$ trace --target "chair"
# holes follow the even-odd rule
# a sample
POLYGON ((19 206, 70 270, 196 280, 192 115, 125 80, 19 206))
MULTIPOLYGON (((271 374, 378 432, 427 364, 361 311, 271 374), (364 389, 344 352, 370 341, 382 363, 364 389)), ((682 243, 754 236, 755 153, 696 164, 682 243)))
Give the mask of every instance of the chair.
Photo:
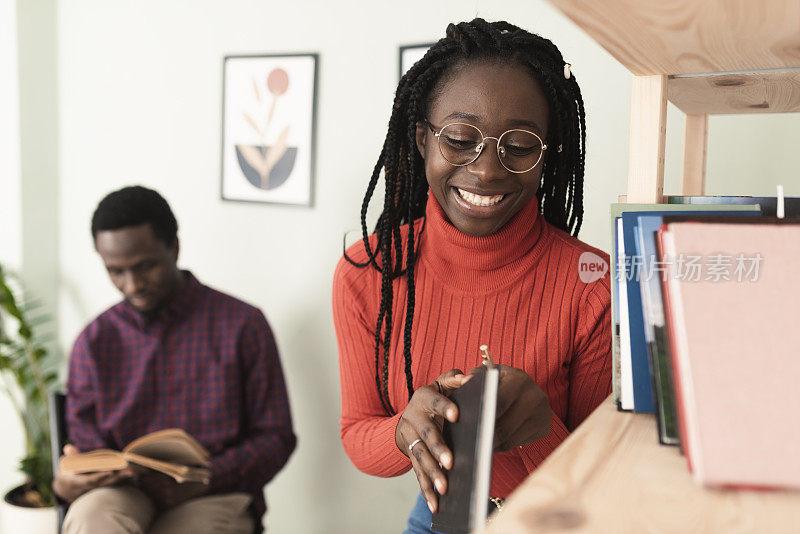
MULTIPOLYGON (((53 474, 57 473, 59 466, 59 459, 62 453, 63 448, 67 441, 67 433, 65 415, 65 403, 66 397, 63 393, 57 392, 51 392, 48 396, 48 401, 50 416, 50 425, 53 474)), ((53 496, 56 503, 58 518, 58 528, 60 534, 63 522, 69 503, 62 500, 54 494, 53 496)))

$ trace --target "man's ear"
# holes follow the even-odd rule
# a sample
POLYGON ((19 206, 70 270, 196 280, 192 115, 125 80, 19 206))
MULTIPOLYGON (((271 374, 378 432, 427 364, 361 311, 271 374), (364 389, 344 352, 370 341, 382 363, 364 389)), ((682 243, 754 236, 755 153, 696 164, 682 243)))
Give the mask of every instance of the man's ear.
POLYGON ((428 133, 428 129, 425 123, 419 120, 416 124, 416 145, 421 156, 424 161, 425 157, 425 146, 426 138, 428 133))
POLYGON ((178 237, 176 236, 171 252, 176 263, 179 255, 180 247, 180 243, 178 237))

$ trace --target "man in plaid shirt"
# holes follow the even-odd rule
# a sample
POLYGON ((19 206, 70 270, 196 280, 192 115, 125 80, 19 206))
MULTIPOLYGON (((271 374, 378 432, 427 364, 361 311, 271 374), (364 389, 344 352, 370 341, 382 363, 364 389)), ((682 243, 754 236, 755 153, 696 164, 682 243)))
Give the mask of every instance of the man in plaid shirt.
POLYGON ((191 273, 177 268, 178 250, 177 223, 166 201, 157 192, 141 187, 129 187, 112 193, 101 201, 92 219, 93 240, 114 285, 122 292, 124 300, 101 314, 80 333, 71 355, 67 388, 66 421, 71 444, 64 448, 67 455, 99 448, 119 449, 146 433, 168 428, 182 428, 211 452, 211 484, 187 483, 179 485, 160 473, 125 470, 77 475, 59 472, 54 482, 55 493, 71 503, 63 532, 235 533, 261 532, 261 518, 266 509, 262 487, 285 465, 296 444, 285 385, 274 338, 263 314, 256 308, 201 284, 191 273))

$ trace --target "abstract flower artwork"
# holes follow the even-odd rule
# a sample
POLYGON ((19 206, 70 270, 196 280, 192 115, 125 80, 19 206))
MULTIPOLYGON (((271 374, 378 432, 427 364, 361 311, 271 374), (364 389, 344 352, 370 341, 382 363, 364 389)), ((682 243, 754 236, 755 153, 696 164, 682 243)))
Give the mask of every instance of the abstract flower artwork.
POLYGON ((222 199, 231 200, 291 204, 311 206, 312 202, 316 68, 317 55, 313 54, 288 55, 226 56, 224 64, 222 163, 222 199))

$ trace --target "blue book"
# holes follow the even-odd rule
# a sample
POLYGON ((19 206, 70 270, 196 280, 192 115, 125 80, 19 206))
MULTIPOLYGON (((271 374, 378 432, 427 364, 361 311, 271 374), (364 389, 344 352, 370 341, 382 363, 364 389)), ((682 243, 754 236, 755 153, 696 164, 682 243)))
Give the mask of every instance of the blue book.
MULTIPOLYGON (((645 211, 627 211, 622 213, 622 240, 625 253, 625 280, 621 281, 626 285, 625 292, 628 306, 621 303, 620 310, 627 308, 627 319, 633 392, 633 411, 643 413, 655 413, 654 397, 642 308, 640 281, 644 274, 642 258, 636 251, 635 226, 639 215, 673 214, 696 215, 710 215, 726 213, 723 208, 703 210, 704 206, 694 206, 683 211, 672 209, 645 211)), ((740 206, 728 206, 727 210, 736 215, 746 210, 760 215, 759 207, 755 205, 744 205, 740 206)), ((621 323, 627 320, 621 316, 621 323)))

